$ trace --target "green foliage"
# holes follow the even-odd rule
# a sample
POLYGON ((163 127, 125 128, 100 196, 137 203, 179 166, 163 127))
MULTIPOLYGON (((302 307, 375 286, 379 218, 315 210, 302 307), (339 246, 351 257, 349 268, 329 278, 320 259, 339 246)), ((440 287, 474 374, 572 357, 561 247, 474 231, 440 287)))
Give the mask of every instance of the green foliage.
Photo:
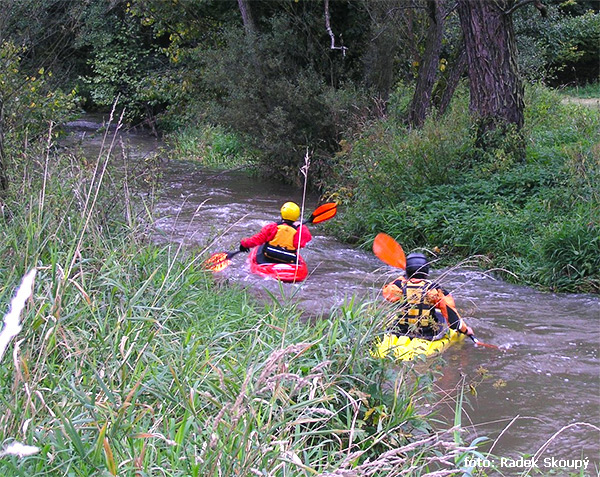
POLYGON ((101 3, 92 4, 84 13, 83 18, 84 25, 80 30, 75 46, 87 60, 87 68, 81 74, 78 82, 82 94, 86 99, 85 106, 89 109, 109 109, 116 103, 119 109, 124 108, 126 120, 137 122, 144 121, 148 125, 154 128, 157 114, 165 109, 168 104, 176 102, 181 96, 181 89, 172 71, 166 67, 168 61, 154 43, 149 30, 130 14, 124 3, 119 3, 109 10, 101 3))
POLYGON ((71 2, 63 0, 20 0, 3 2, 0 12, 0 23, 2 27, 0 34, 0 44, 6 42, 13 43, 23 48, 22 63, 23 69, 31 73, 42 67, 53 71, 55 75, 55 84, 64 89, 71 89, 67 80, 72 72, 80 66, 80 58, 73 54, 72 48, 79 22, 83 12, 92 2, 71 2))
POLYGON ((52 85, 53 73, 42 67, 33 72, 28 72, 22 68, 22 59, 25 52, 24 48, 15 46, 12 42, 0 44, 0 156, 7 162, 3 165, 9 169, 14 168, 14 163, 27 147, 29 143, 34 143, 42 136, 47 136, 50 130, 53 138, 57 136, 59 130, 57 126, 71 117, 74 109, 75 91, 65 93, 52 85))
POLYGON ((515 16, 515 28, 518 40, 520 69, 530 81, 544 81, 555 85, 573 83, 580 85, 598 80, 598 58, 600 54, 600 14, 597 9, 571 13, 566 7, 569 2, 562 4, 547 4, 548 15, 544 18, 532 12, 533 8, 519 10, 515 16))
MULTIPOLYGON (((410 129, 392 119, 375 123, 357 139, 336 156, 336 163, 333 174, 330 178, 331 193, 341 186, 353 191, 352 196, 360 206, 370 208, 391 205, 401 200, 411 193, 425 191, 436 185, 459 182, 461 175, 472 166, 465 158, 465 153, 472 149, 473 138, 469 130, 469 119, 463 98, 452 105, 452 113, 444 118, 430 118, 422 129, 410 129)), ((403 102, 402 96, 398 96, 399 101, 403 102)))
POLYGON ((73 108, 74 92, 67 94, 53 88, 50 82, 54 74, 42 67, 33 72, 28 72, 22 68, 21 64, 25 49, 10 43, 3 43, 0 47, 0 99, 3 109, 3 125, 6 132, 15 134, 22 138, 26 135, 35 138, 41 133, 46 131, 50 122, 59 123, 67 118, 73 108))
POLYGON ((551 283, 555 289, 573 292, 600 292, 600 277, 598 273, 600 265, 600 228, 599 223, 600 214, 596 212, 595 217, 591 217, 588 211, 582 210, 579 215, 574 215, 566 220, 549 227, 539 246, 544 266, 537 271, 537 279, 543 283, 551 283))
POLYGON ((593 83, 589 83, 585 85, 581 86, 575 86, 571 87, 561 88, 561 93, 571 97, 584 98, 600 98, 600 82, 593 83))
POLYGON ((207 125, 201 128, 185 128, 169 135, 167 139, 172 155, 180 160, 194 160, 209 168, 232 168, 246 165, 252 162, 251 158, 247 157, 247 149, 241 139, 236 134, 227 132, 221 127, 207 125))
POLYGON ((417 248, 440 249, 443 264, 479 255, 487 257, 485 266, 509 271, 506 278, 555 290, 599 292, 598 231, 600 200, 597 184, 600 172, 599 140, 600 114, 593 108, 561 104, 559 95, 543 88, 535 87, 527 91, 525 136, 528 146, 524 161, 505 160, 502 150, 484 157, 480 155, 468 136, 462 109, 456 108, 436 124, 434 132, 428 133, 428 125, 420 132, 408 131, 387 121, 373 126, 374 132, 347 146, 347 153, 338 157, 342 174, 332 183, 330 193, 343 188, 346 203, 344 219, 328 226, 339 236, 350 241, 367 244, 377 232, 383 231, 397 238, 407 250, 417 248), (343 174, 352 179, 343 182, 343 174))
POLYGON ((304 39, 289 17, 279 16, 272 20, 272 29, 259 37, 247 36, 238 30, 227 31, 225 47, 214 48, 204 54, 204 74, 201 78, 205 89, 211 92, 213 100, 209 102, 208 119, 227 126, 250 140, 252 147, 261 152, 260 163, 269 174, 289 182, 298 181, 300 168, 308 151, 311 156, 312 177, 325 177, 330 170, 329 158, 338 148, 343 135, 358 119, 368 116, 368 99, 364 93, 352 87, 337 88, 327 83, 315 62, 301 61, 297 57, 307 54, 302 50, 304 39))
POLYGON ((589 11, 582 15, 571 17, 566 17, 564 20, 557 24, 554 30, 548 33, 546 48, 546 52, 550 64, 556 66, 559 70, 564 67, 578 63, 597 63, 600 52, 600 13, 589 11))

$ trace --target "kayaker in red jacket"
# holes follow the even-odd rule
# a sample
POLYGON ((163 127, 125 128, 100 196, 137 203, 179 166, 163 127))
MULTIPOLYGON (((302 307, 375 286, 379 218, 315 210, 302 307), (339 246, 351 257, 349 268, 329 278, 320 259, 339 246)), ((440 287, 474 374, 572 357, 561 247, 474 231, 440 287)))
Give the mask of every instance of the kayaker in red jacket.
POLYGON ((410 253, 406 259, 406 277, 402 276, 383 287, 383 296, 388 301, 399 304, 399 312, 398 317, 393 323, 393 327, 390 331, 399 336, 404 335, 432 340, 441 338, 445 333, 448 327, 469 336, 473 335, 473 331, 459 315, 452 295, 436 283, 428 279, 429 273, 429 264, 427 258, 422 253, 410 253))
POLYGON ((297 261, 297 252, 299 248, 305 247, 312 238, 310 231, 306 226, 298 221, 300 217, 300 208, 295 202, 286 202, 281 208, 281 221, 267 224, 256 235, 241 239, 239 250, 243 252, 247 252, 254 247, 258 246, 261 248, 257 252, 257 263, 263 263, 268 262, 291 263, 297 261))

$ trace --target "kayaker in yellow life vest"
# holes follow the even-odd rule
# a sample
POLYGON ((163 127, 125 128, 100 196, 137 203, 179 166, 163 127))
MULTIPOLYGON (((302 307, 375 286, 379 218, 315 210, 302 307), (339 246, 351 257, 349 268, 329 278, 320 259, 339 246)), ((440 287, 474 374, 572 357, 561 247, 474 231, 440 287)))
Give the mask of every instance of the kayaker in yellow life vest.
POLYGON ((250 237, 244 238, 240 241, 239 251, 248 252, 252 247, 261 246, 256 255, 258 263, 274 262, 285 263, 292 263, 296 261, 298 249, 306 246, 312 238, 310 231, 306 226, 298 221, 301 212, 299 206, 293 202, 286 202, 281 208, 281 221, 270 223, 263 227, 260 232, 250 237))
POLYGON ((422 253, 410 253, 406 259, 406 277, 402 276, 383 287, 383 295, 386 300, 399 305, 399 311, 398 318, 394 320, 392 329, 390 331, 399 336, 404 335, 432 340, 441 338, 446 332, 448 326, 453 329, 469 336, 473 335, 473 331, 459 315, 453 298, 450 293, 434 282, 428 279, 429 273, 429 264, 427 258, 422 253))

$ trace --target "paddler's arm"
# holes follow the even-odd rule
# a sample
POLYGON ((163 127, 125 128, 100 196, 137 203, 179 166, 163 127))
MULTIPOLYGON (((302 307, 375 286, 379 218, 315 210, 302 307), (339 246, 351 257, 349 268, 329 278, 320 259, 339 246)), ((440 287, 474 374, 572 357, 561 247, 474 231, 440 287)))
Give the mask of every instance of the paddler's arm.
POLYGON ((388 301, 393 303, 400 301, 404 299, 403 288, 403 281, 400 277, 394 281, 385 285, 382 291, 383 297, 388 301))
POLYGON ((293 246, 297 249, 305 247, 312 238, 312 236, 308 228, 304 225, 300 225, 295 234, 293 238, 293 246))
POLYGON ((277 224, 273 222, 266 225, 256 234, 250 237, 243 238, 240 242, 241 247, 249 249, 263 244, 273 239, 277 232, 277 224))
POLYGON ((438 291, 438 297, 439 301, 435 307, 439 308, 446 320, 450 328, 469 336, 473 335, 473 331, 460 316, 458 312, 453 298, 447 291, 440 288, 438 291))

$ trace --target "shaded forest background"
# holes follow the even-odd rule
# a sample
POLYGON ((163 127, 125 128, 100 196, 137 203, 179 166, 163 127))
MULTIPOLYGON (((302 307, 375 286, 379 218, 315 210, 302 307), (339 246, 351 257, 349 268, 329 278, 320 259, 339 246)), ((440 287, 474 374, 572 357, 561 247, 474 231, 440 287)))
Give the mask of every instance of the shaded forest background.
MULTIPOLYGON (((279 1, 275 0, 180 0, 120 1, 10 0, 0 12, 1 79, 0 86, 0 135, 2 143, 23 141, 23 129, 29 140, 51 119, 60 122, 59 110, 75 105, 88 111, 110 109, 116 100, 130 122, 145 125, 157 132, 215 123, 235 132, 257 151, 262 163, 273 176, 292 181, 307 148, 314 156, 313 182, 318 185, 328 170, 329 157, 342 149, 340 142, 363 130, 367 122, 389 114, 388 99, 404 86, 415 89, 404 121, 418 128, 430 114, 444 114, 460 79, 469 76, 469 68, 478 67, 468 60, 484 37, 476 33, 497 18, 496 37, 485 46, 496 62, 517 61, 518 65, 499 64, 502 77, 493 79, 494 72, 474 71, 471 106, 486 122, 506 121, 522 127, 522 97, 516 97, 510 113, 486 110, 486 101, 510 102, 498 85, 512 81, 541 82, 552 86, 581 85, 598 80, 600 25, 597 1, 551 1, 543 2, 504 0, 489 2, 422 0, 279 1), (519 51, 511 51, 513 38, 519 51), (509 79, 519 68, 519 78, 509 79)), ((523 85, 509 85, 519 96, 523 85)))
POLYGON ((598 220, 591 205, 599 201, 596 180, 600 166, 595 115, 577 112, 565 113, 549 93, 552 89, 598 87, 600 32, 599 3, 586 0, 457 0, 107 0, 8 0, 0 12, 0 189, 5 196, 27 149, 34 143, 49 144, 60 134, 60 124, 83 112, 122 110, 128 123, 167 137, 180 153, 183 138, 202 138, 212 130, 226 154, 241 154, 266 175, 298 186, 304 178, 299 172, 307 153, 311 158, 309 185, 327 198, 344 202, 347 215, 334 232, 346 241, 368 245, 375 230, 393 231, 407 247, 441 247, 450 258, 484 254, 493 265, 523 272, 530 281, 555 289, 600 290, 598 220), (540 234, 539 241, 527 242, 531 233, 540 234))

